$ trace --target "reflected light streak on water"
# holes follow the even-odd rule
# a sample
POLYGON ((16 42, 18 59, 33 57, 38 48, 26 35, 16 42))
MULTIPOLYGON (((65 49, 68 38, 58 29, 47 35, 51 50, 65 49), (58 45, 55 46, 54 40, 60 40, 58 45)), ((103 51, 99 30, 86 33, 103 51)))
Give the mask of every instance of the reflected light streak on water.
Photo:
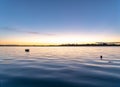
POLYGON ((0 48, 0 87, 120 87, 120 57, 119 53, 120 51, 120 47, 1 47, 0 48), (31 52, 27 52, 23 51, 27 48, 29 48, 31 52), (103 60, 100 60, 100 55, 103 55, 103 60))

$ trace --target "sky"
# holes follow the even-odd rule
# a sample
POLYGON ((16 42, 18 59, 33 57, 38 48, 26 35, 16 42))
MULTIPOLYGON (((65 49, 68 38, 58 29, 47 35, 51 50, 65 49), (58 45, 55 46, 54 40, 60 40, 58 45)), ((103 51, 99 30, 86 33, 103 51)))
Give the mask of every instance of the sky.
POLYGON ((0 44, 7 44, 28 45, 35 45, 56 44, 77 43, 82 43, 103 42, 120 42, 120 0, 0 0, 0 44))

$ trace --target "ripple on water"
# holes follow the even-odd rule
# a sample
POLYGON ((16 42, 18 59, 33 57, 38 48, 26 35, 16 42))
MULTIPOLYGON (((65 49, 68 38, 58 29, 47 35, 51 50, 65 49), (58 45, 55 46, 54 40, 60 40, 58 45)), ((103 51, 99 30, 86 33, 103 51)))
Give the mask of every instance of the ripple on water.
POLYGON ((8 49, 6 54, 5 48, 1 48, 0 59, 0 87, 120 87, 120 58, 119 60, 120 56, 119 54, 120 50, 119 48, 112 48, 86 47, 87 48, 82 47, 74 48, 75 47, 69 48, 60 47, 52 48, 47 47, 45 48, 29 48, 31 49, 30 53, 24 53, 24 48, 19 47, 18 49, 17 46, 14 50, 14 48, 10 48, 9 47, 10 51, 8 49), (97 59, 98 54, 102 54, 101 53, 105 56, 103 60, 100 60, 99 57, 97 59))

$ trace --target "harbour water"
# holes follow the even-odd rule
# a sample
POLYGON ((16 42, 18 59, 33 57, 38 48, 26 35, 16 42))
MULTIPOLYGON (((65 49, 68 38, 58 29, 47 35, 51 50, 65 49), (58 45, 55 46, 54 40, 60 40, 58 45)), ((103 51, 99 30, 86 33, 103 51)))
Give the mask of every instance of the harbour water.
POLYGON ((120 87, 120 47, 0 47, 0 87, 120 87), (30 49, 30 52, 25 52, 25 49, 30 49), (103 59, 101 60, 99 55, 103 55, 103 59))

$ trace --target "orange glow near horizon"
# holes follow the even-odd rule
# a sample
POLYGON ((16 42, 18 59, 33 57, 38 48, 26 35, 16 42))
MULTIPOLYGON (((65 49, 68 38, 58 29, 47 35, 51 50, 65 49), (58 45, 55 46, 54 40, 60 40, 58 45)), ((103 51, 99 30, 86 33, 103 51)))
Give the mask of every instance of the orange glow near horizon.
POLYGON ((107 36, 102 36, 92 35, 94 36, 90 35, 87 36, 83 35, 61 35, 61 36, 59 35, 57 36, 50 36, 52 37, 48 36, 36 36, 22 37, 18 37, 10 38, 3 40, 0 41, 0 44, 6 44, 10 45, 8 44, 21 45, 51 45, 66 44, 77 44, 75 43, 80 44, 88 43, 101 42, 120 42, 120 41, 119 37, 114 37, 110 36, 112 37, 109 36, 105 37, 107 36), (107 38, 108 37, 110 38, 107 38))

